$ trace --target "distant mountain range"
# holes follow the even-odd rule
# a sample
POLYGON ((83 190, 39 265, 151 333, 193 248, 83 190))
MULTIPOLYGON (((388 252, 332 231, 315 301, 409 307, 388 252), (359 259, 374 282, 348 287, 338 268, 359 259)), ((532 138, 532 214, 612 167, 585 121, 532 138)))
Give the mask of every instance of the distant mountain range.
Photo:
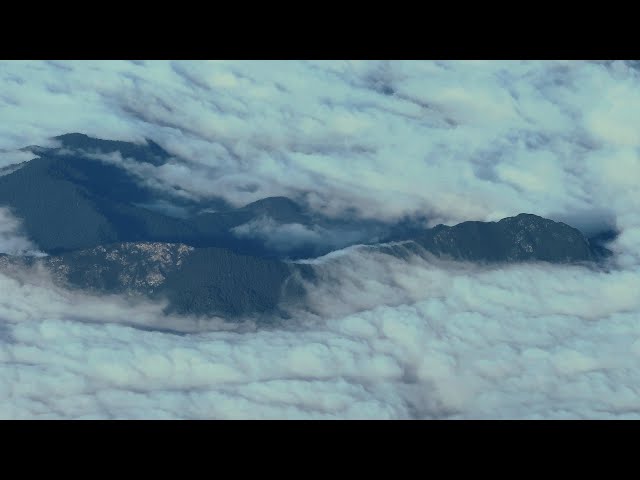
POLYGON ((406 219, 392 224, 368 220, 350 219, 335 220, 311 211, 293 200, 285 197, 266 198, 236 209, 220 197, 197 199, 176 190, 159 189, 132 173, 116 158, 108 157, 116 152, 145 168, 156 168, 171 161, 171 155, 151 140, 145 145, 97 139, 75 133, 56 137, 59 148, 25 147, 38 158, 0 170, 0 206, 7 206, 22 220, 26 235, 50 256, 42 258, 0 256, 0 267, 40 263, 50 270, 59 282, 85 289, 169 299, 169 310, 181 313, 234 316, 277 311, 282 299, 304 295, 302 287, 291 280, 294 273, 313 278, 313 266, 292 263, 288 260, 321 256, 331 251, 355 244, 379 245, 380 252, 401 256, 418 246, 440 257, 479 262, 545 261, 555 263, 594 262, 611 254, 603 245, 616 235, 608 230, 588 239, 576 228, 531 214, 522 214, 495 222, 465 222, 451 227, 442 225, 427 230, 424 219, 406 219), (385 246, 390 241, 408 241, 410 246, 385 246))
POLYGON ((16 216, 23 220, 26 233, 43 251, 54 254, 111 243, 146 241, 190 244, 197 247, 222 247, 250 255, 274 258, 301 258, 320 255, 353 243, 368 243, 380 241, 387 236, 400 233, 406 236, 421 229, 417 224, 388 225, 382 222, 355 220, 335 220, 313 213, 286 197, 265 198, 240 208, 234 208, 222 199, 215 196, 201 200, 191 198, 179 192, 154 188, 118 164, 95 158, 117 152, 122 156, 149 168, 164 165, 171 156, 152 141, 146 146, 91 138, 80 134, 68 134, 56 138, 61 148, 26 147, 39 157, 18 166, 6 167, 7 174, 0 176, 0 205, 9 205, 16 216), (296 224, 307 228, 309 235, 291 242, 269 241, 279 233, 278 227, 296 224), (183 214, 177 216, 171 211, 179 211, 183 214))

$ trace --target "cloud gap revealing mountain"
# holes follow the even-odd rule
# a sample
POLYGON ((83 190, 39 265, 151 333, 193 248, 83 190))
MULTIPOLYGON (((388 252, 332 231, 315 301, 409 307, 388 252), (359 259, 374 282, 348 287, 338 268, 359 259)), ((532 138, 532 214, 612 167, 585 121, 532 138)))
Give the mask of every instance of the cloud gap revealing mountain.
POLYGON ((294 260, 319 257, 352 245, 366 244, 386 254, 402 257, 421 250, 446 259, 486 263, 507 262, 595 263, 610 256, 605 244, 616 237, 613 231, 599 232, 588 238, 572 226, 530 214, 521 214, 494 222, 467 221, 454 226, 439 225, 426 229, 426 218, 406 218, 393 223, 354 217, 332 218, 310 209, 300 198, 268 197, 238 208, 216 195, 198 199, 179 189, 159 188, 153 181, 153 171, 173 160, 171 154, 149 139, 145 145, 93 138, 76 133, 55 137, 56 147, 26 147, 36 158, 0 170, 0 207, 7 207, 21 222, 26 237, 49 256, 43 258, 1 255, 0 267, 40 265, 48 269, 59 283, 96 291, 169 299, 169 310, 188 314, 237 316, 278 311, 281 303, 304 295, 303 283, 295 279, 314 280, 314 267, 294 260))

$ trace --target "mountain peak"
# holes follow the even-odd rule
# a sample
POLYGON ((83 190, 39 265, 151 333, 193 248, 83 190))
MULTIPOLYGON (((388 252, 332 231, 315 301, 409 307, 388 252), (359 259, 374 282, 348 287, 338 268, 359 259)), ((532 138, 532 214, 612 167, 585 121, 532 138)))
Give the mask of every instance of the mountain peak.
POLYGON ((132 158, 139 161, 159 166, 165 163, 171 155, 163 149, 160 145, 149 139, 145 139, 146 145, 123 141, 107 140, 91 137, 85 134, 75 132, 57 136, 53 138, 60 142, 63 147, 68 149, 92 152, 110 153, 119 152, 124 158, 132 158))
POLYGON ((277 206, 284 206, 299 207, 297 203, 289 198, 284 196, 274 196, 270 197, 267 197, 257 200, 246 205, 241 208, 257 208, 277 206))
POLYGON ((276 219, 289 222, 293 222, 302 221, 304 214, 304 210, 299 204, 287 197, 281 196, 274 196, 261 199, 253 202, 242 207, 240 210, 249 211, 256 215, 264 214, 276 219))
POLYGON ((532 214, 522 213, 512 217, 508 217, 495 222, 464 222, 451 227, 439 226, 427 231, 416 239, 422 246, 433 253, 459 259, 475 261, 494 261, 503 262, 540 260, 555 263, 579 262, 593 260, 595 254, 590 248, 589 243, 580 231, 565 224, 532 214))
POLYGON ((518 220, 525 220, 540 221, 549 222, 553 221, 535 214, 527 213, 520 213, 510 217, 506 217, 498 221, 500 222, 510 222, 518 220))

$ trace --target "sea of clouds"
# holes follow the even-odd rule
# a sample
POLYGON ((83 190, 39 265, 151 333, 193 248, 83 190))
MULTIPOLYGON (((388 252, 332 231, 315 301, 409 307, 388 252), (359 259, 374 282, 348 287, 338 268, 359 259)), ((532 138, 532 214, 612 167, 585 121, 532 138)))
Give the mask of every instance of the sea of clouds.
MULTIPOLYGON (((390 220, 423 213, 434 223, 497 219, 524 211, 564 221, 588 232, 613 227, 621 233, 609 247, 616 253, 607 268, 526 264, 493 267, 440 261, 427 255, 388 256, 368 247, 351 247, 311 261, 321 278, 301 305, 292 306, 289 321, 266 328, 254 317, 239 327, 222 320, 164 316, 160 305, 116 297, 99 297, 55 287, 44 271, 15 271, 0 274, 0 418, 634 418, 640 415, 640 295, 640 73, 628 62, 345 62, 222 62, 1 62, 0 73, 0 167, 28 159, 16 149, 32 144, 44 145, 50 136, 76 131, 103 138, 140 141, 150 137, 176 156, 167 165, 146 168, 144 178, 158 188, 179 187, 195 198, 218 194, 237 206, 271 195, 288 195, 325 214, 339 217, 349 210, 364 218, 390 220)), ((0 211, 0 249, 6 253, 37 248, 20 234, 19 223, 7 209, 0 211)))

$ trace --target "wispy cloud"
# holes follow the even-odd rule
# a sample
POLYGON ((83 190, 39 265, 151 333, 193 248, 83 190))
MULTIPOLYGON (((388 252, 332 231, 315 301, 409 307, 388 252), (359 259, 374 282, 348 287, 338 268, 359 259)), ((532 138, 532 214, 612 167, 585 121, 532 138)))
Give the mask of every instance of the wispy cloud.
POLYGON ((231 230, 234 235, 239 238, 246 238, 257 239, 263 242, 265 246, 276 251, 287 252, 300 248, 310 249, 320 252, 330 249, 336 249, 368 239, 366 232, 355 229, 337 228, 330 229, 315 225, 308 226, 298 223, 280 223, 267 216, 262 216, 236 227, 231 230))
POLYGON ((20 220, 16 218, 8 208, 4 207, 0 207, 0 254, 40 256, 46 255, 38 250, 36 246, 25 236, 22 230, 22 226, 20 220))

